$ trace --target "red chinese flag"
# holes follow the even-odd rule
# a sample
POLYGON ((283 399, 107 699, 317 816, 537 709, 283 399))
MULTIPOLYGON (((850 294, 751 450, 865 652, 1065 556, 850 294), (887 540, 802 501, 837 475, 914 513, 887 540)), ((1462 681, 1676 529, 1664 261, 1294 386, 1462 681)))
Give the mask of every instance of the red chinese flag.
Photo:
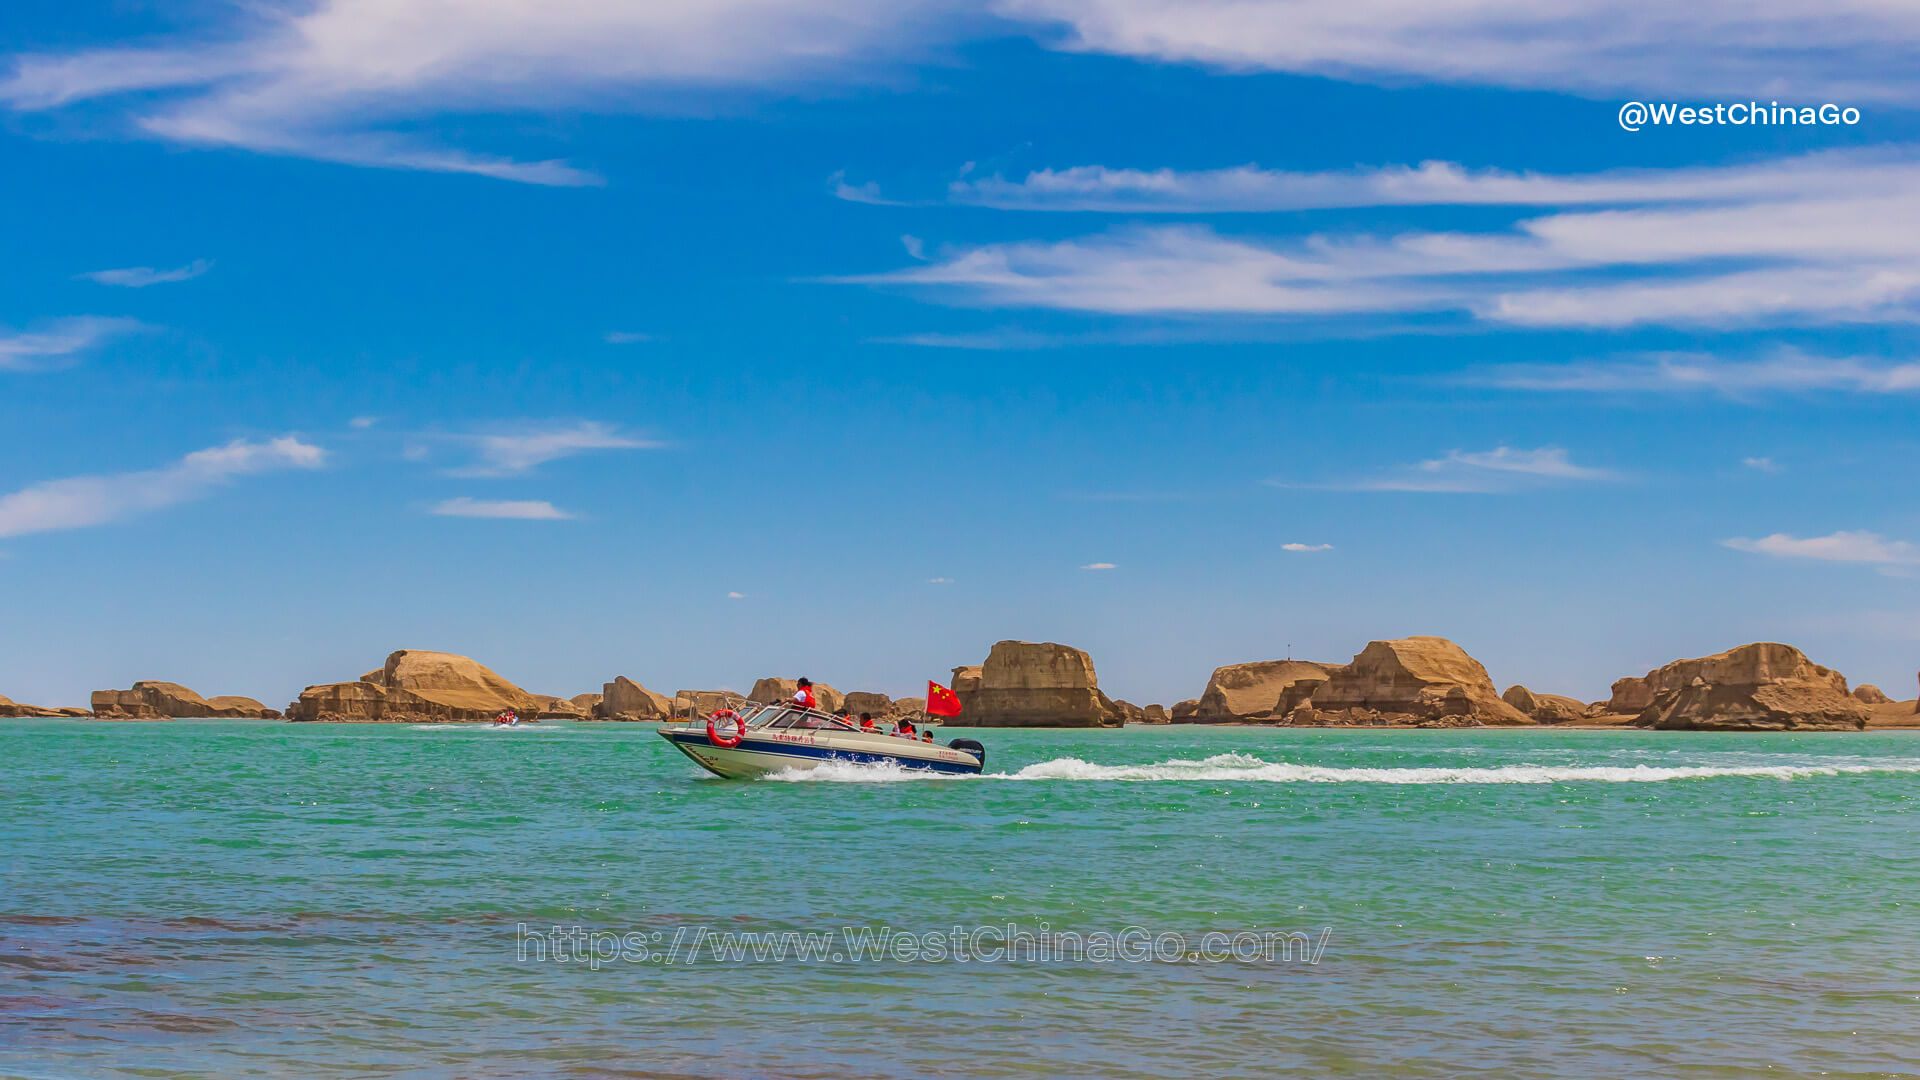
POLYGON ((953 717, 960 715, 962 708, 960 700, 954 692, 947 687, 929 680, 927 695, 927 711, 930 716, 953 717))

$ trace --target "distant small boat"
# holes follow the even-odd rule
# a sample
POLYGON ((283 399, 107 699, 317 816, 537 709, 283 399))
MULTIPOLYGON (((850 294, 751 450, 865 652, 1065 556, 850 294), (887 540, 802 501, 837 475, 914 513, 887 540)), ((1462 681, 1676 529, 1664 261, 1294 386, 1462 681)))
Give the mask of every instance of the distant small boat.
POLYGON ((955 739, 944 746, 858 727, 846 720, 815 709, 749 703, 742 711, 720 710, 703 722, 660 729, 659 735, 706 770, 724 778, 747 779, 787 770, 809 770, 828 763, 891 765, 952 775, 980 774, 987 754, 983 745, 972 739, 955 739))

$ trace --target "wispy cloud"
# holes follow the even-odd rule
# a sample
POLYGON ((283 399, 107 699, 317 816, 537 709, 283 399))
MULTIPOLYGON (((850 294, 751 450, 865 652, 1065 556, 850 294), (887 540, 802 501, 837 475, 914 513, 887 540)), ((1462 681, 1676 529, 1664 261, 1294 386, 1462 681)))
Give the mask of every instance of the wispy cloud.
POLYGON ((737 591, 731 591, 726 594, 727 599, 741 599, 745 598, 745 594, 737 591))
POLYGON ((1742 463, 1745 467, 1764 472, 1779 472, 1779 465, 1770 457, 1747 457, 1742 459, 1742 463))
POLYGON ((411 121, 442 114, 503 109, 681 110, 689 93, 717 97, 867 81, 918 52, 923 42, 950 38, 962 16, 953 0, 714 0, 705 3, 506 0, 476 5, 427 0, 317 0, 297 5, 242 5, 206 32, 142 47, 17 56, 0 85, 0 99, 17 110, 44 110, 107 97, 124 101, 131 128, 149 137, 195 145, 235 147, 360 165, 473 174, 532 184, 579 185, 599 182, 591 172, 559 160, 526 161, 435 146, 400 132, 411 121))
POLYGON ((1913 102, 1920 94, 1920 77, 1904 59, 1920 35, 1920 13, 1908 6, 1865 0, 1840 0, 1818 9, 1730 0, 1701 0, 1678 7, 1649 0, 1568 0, 1545 7, 1520 0, 1349 0, 1339 3, 1253 3, 1231 0, 999 0, 999 11, 1027 20, 1050 20, 1065 28, 1061 48, 1180 63, 1198 63, 1228 72, 1277 71, 1401 85, 1410 80, 1568 91, 1605 97, 1625 93, 1671 97, 1697 94, 1778 97, 1815 94, 1821 100, 1913 102))
POLYGON ((1842 530, 1825 536, 1804 538, 1778 533, 1756 539, 1733 538, 1722 541, 1725 546, 1741 551, 1784 558, 1795 558, 1889 566, 1920 564, 1920 547, 1906 541, 1890 539, 1874 532, 1842 530))
POLYGON ((1297 542, 1291 542, 1281 545, 1282 550, 1290 552, 1317 552, 1333 550, 1333 544, 1309 544, 1297 542))
POLYGON ((946 577, 934 577, 927 579, 927 583, 932 584, 945 584, 952 583, 953 579, 946 577))
POLYGON ((653 334, 641 332, 613 331, 605 334, 604 339, 607 343, 619 345, 654 342, 657 338, 653 334))
POLYGON ((1116 564, 1107 562, 1093 562, 1079 567, 1084 570, 1111 570, 1116 568, 1116 564))
POLYGON ((533 520, 570 520, 576 515, 557 509, 551 502, 543 500, 485 500, 462 496, 446 500, 434 506, 431 511, 434 515, 474 518, 533 520))
POLYGON ((1380 475, 1344 482, 1304 484, 1269 480, 1273 487, 1313 487, 1335 490, 1390 492, 1482 494, 1511 494, 1567 483, 1618 479, 1620 475, 1610 470, 1575 464, 1565 448, 1517 449, 1503 445, 1487 451, 1451 451, 1445 456, 1390 470, 1380 475))
POLYGON ((1510 365, 1467 374, 1461 382, 1509 389, 1560 392, 1609 392, 1714 393, 1737 398, 1768 392, 1800 392, 1825 391, 1879 394, 1920 393, 1920 362, 1812 355, 1798 349, 1782 348, 1760 359, 1730 360, 1703 354, 1660 354, 1619 360, 1546 365, 1510 365))
POLYGON ((40 483, 0 497, 0 537, 98 525, 119 521, 206 496, 235 478, 287 469, 314 469, 324 464, 325 450, 289 435, 262 442, 239 440, 191 453, 171 465, 158 469, 116 474, 73 477, 40 483))
POLYGON ((519 430, 512 434, 483 435, 470 438, 479 459, 476 463, 448 471, 451 475, 469 477, 495 477, 520 475, 548 462, 598 450, 644 449, 659 447, 660 443, 625 434, 614 426, 598 422, 583 421, 570 426, 537 430, 519 430))
POLYGON ((1359 230, 1300 236, 1229 236, 1195 225, 1128 226, 1077 239, 1003 242, 946 249, 932 262, 830 281, 903 288, 962 305, 1068 310, 1119 315, 1314 317, 1366 314, 1409 316, 1443 313, 1491 326, 1611 328, 1653 324, 1715 327, 1911 321, 1920 317, 1920 147, 1875 153, 1813 155, 1756 165, 1557 176, 1476 171, 1445 163, 1347 173, 1299 174, 1248 170, 1195 174, 1087 168, 1035 173, 1016 185, 1000 180, 962 181, 956 197, 1022 206, 1190 210, 1311 205, 1369 206, 1448 203, 1563 208, 1492 229, 1448 232, 1414 230, 1381 235, 1359 230))
POLYGON ((0 370, 23 371, 42 370, 73 362, 89 351, 112 339, 144 329, 143 324, 131 319, 88 316, 56 320, 34 330, 10 331, 0 327, 0 370))
POLYGON ((356 429, 368 429, 378 424, 379 418, 374 416, 363 416, 352 417, 349 421, 349 426, 356 429))
POLYGON ((1770 201, 1829 196, 1838 191, 1896 193, 1913 183, 1920 168, 1912 152, 1819 152, 1743 165, 1665 169, 1623 169, 1573 175, 1472 168, 1446 161, 1313 172, 1265 169, 1253 164, 1210 170, 1141 169, 1096 165, 1032 171, 1017 181, 997 175, 952 181, 946 192, 951 202, 1010 210, 1121 213, 1222 213, 1395 206, 1567 206, 1770 201))
POLYGON ((212 264, 209 260, 199 259, 180 267, 164 270, 147 267, 135 267, 95 271, 82 274, 78 277, 106 285, 141 288, 157 284, 186 281, 202 275, 211 270, 212 264))

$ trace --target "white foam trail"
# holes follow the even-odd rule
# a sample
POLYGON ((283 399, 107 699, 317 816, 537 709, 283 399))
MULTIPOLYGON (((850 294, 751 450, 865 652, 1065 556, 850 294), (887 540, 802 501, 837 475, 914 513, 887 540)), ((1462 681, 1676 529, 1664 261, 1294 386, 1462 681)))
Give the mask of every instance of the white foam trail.
POLYGON ((411 730, 424 731, 492 731, 499 732, 558 733, 567 729, 540 724, 499 725, 488 722, 449 722, 447 723, 425 723, 407 725, 411 730))
POLYGON ((936 779, 942 780, 978 778, 967 774, 938 773, 927 768, 911 768, 895 763, 863 763, 828 761, 808 769, 787 768, 760 778, 766 780, 788 782, 876 783, 936 779))
POLYGON ((888 763, 827 762, 810 769, 786 769, 762 778, 782 782, 878 783, 927 780, 1106 781, 1112 782, 1219 781, 1286 783, 1368 783, 1414 785, 1451 784, 1545 784, 1571 782, 1644 783, 1723 777, 1757 777, 1788 780, 1804 777, 1872 773, 1920 773, 1920 761, 1896 759, 1872 763, 1764 765, 1633 766, 1524 764, 1488 767, 1353 768, 1270 762, 1251 755, 1228 753, 1199 760, 1175 759, 1144 765, 1099 765, 1069 756, 1029 765, 1015 772, 971 776, 939 773, 888 763))
POLYGON ((1920 762, 1905 760, 1879 764, 1678 766, 1552 766, 1528 764, 1488 767, 1351 768, 1272 763, 1244 754, 1223 754, 1197 761, 1178 759, 1146 765, 1096 765, 1077 758, 1060 758, 1028 766, 1004 778, 1020 780, 1193 781, 1251 781, 1285 783, 1488 784, 1542 784, 1564 782, 1652 782, 1719 777, 1767 777, 1785 780, 1811 776, 1880 772, 1920 773, 1920 762))

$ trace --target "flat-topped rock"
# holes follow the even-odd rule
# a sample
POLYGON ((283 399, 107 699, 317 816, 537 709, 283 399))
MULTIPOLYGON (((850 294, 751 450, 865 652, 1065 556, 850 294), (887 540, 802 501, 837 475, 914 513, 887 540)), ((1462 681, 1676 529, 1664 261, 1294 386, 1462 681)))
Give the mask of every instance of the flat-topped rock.
POLYGON ((0 718, 38 718, 85 717, 93 715, 90 710, 75 708, 54 708, 17 703, 4 696, 0 696, 0 718))
POLYGON ((1462 717, 1460 722, 1493 725, 1533 724, 1535 720, 1501 699, 1484 667, 1451 640, 1432 636, 1413 637, 1370 642, 1349 664, 1332 671, 1326 683, 1313 692, 1309 703, 1290 712, 1293 722, 1334 723, 1337 719, 1318 714, 1350 712, 1386 716, 1385 723, 1415 726, 1444 717, 1462 717))
POLYGON ((652 691, 624 676, 620 676, 604 685, 600 703, 593 714, 598 719, 616 721, 664 721, 673 717, 673 701, 664 695, 652 691))
POLYGON ((1302 701, 1327 680, 1334 665, 1287 659, 1225 665, 1213 671, 1192 718, 1197 722, 1230 722, 1260 719, 1286 714, 1297 701, 1282 701, 1294 690, 1302 701))
POLYGON ((857 717, 864 712, 876 718, 894 715, 894 701, 889 695, 877 692, 853 691, 846 694, 842 705, 850 715, 857 717))
POLYGON ((697 719, 706 717, 719 710, 727 708, 740 700, 741 695, 729 691, 717 690, 677 690, 672 703, 672 715, 677 718, 697 719))
MULTIPOLYGON (((769 704, 789 701, 798 690, 798 678, 765 677, 757 680, 748 696, 753 701, 769 704)), ((844 706, 845 695, 829 685, 815 681, 812 686, 816 703, 819 708, 828 712, 836 712, 844 706)))
POLYGON ((995 643, 976 680, 969 668, 956 668, 953 674, 956 693, 967 687, 961 698, 963 710, 956 722, 969 726, 1048 727, 1081 727, 1114 726, 1124 722, 1125 713, 1099 690, 1092 660, 1083 650, 1052 642, 1036 643, 1008 640, 995 643))
POLYGON ((1548 694, 1536 694, 1524 686, 1517 684, 1508 688, 1501 696, 1505 702, 1540 723, 1565 723, 1588 718, 1590 706, 1568 696, 1548 694))
MULTIPOLYGON (((581 721, 593 719, 591 710, 577 703, 572 699, 551 695, 534 694, 537 704, 535 718, 543 720, 560 719, 581 721)), ((598 695, 582 695, 580 696, 598 697, 598 695)))
POLYGON ((1845 678, 1839 672, 1811 662, 1799 649, 1781 643, 1760 642, 1705 657, 1675 661, 1646 674, 1644 682, 1653 692, 1653 701, 1636 717, 1635 726, 1665 730, 1858 730, 1865 727, 1871 715, 1871 707, 1850 695, 1845 678))
POLYGON ((537 716, 543 701, 467 656, 423 650, 399 650, 390 654, 384 667, 356 681, 308 686, 287 710, 288 718, 299 721, 376 722, 488 721, 508 708, 525 717, 537 716))

